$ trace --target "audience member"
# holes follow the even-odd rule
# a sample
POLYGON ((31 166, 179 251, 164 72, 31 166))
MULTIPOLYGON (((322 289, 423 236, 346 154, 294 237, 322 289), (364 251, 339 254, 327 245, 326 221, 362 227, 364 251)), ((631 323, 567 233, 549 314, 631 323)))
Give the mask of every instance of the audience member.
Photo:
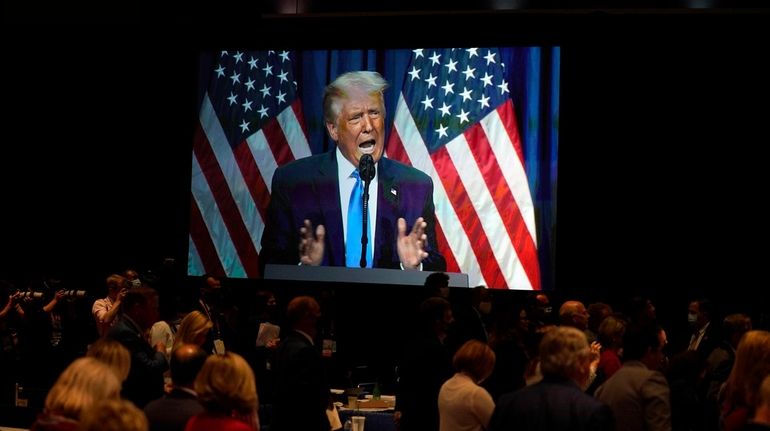
POLYGON ((770 332, 762 330, 753 330, 747 332, 740 341, 735 356, 735 363, 722 393, 721 420, 724 431, 736 431, 746 424, 758 403, 761 381, 770 374, 770 332))
MULTIPOLYGON (((559 309, 559 318, 561 326, 571 326, 585 333, 588 328, 588 321, 589 315, 584 304, 579 301, 570 300, 565 302, 559 309)), ((591 340, 589 343, 596 340, 591 340)))
POLYGON ((310 431, 329 431, 330 425, 326 412, 330 399, 330 394, 320 353, 315 343, 318 330, 317 324, 321 314, 320 306, 314 298, 307 296, 300 296, 291 300, 287 307, 287 324, 291 329, 282 339, 276 351, 272 364, 275 378, 274 421, 270 430, 281 431, 305 430, 310 431))
POLYGON ((172 353, 170 364, 172 387, 171 391, 162 398, 152 401, 145 406, 144 410, 150 425, 150 431, 183 431, 187 422, 191 417, 204 411, 203 407, 197 399, 197 394, 194 389, 194 383, 198 374, 207 358, 207 354, 199 346, 192 344, 183 344, 177 346, 172 353))
POLYGON ((613 412, 616 422, 616 431, 636 431, 671 430, 671 415, 669 385, 660 370, 665 359, 663 348, 666 344, 666 335, 662 328, 651 324, 645 325, 631 325, 626 328, 623 341, 624 365, 596 391, 596 398, 609 405, 613 412))
POLYGON ((440 420, 440 431, 453 431, 458 430, 479 431, 488 429, 490 419, 494 410, 494 401, 488 392, 478 385, 491 374, 495 364, 495 354, 489 346, 477 340, 469 340, 454 354, 453 365, 457 373, 442 385, 438 398, 438 405, 440 420))
POLYGON ((557 430, 613 430, 612 412, 607 406, 583 392, 590 379, 590 364, 594 359, 594 355, 583 332, 571 327, 557 327, 545 333, 539 349, 540 363, 543 378, 540 382, 503 396, 496 405, 489 427, 489 431, 500 431, 516 429, 522 429, 534 431, 557 430))
MULTIPOLYGON (((258 401, 254 376, 253 372, 247 362, 239 354, 228 352, 223 355, 212 355, 207 358, 195 381, 194 386, 199 400, 206 410, 190 418, 184 431, 208 431, 212 430, 231 431, 259 431, 258 408, 258 401)), ((305 428, 294 428, 300 430, 305 428)))
POLYGON ((407 344, 398 370, 399 377, 394 418, 399 425, 401 431, 435 431, 439 429, 438 394, 443 383, 452 376, 451 357, 445 344, 448 329, 454 318, 449 301, 439 297, 431 297, 421 303, 419 313, 419 321, 414 340, 407 344))
POLYGON ((76 431, 82 412, 99 400, 119 400, 120 388, 120 383, 113 370, 107 365, 93 358, 79 358, 67 367, 58 378, 48 393, 45 402, 45 409, 32 426, 30 431, 76 431))
POLYGON ((189 313, 182 319, 174 341, 175 345, 188 344, 193 344, 200 347, 204 346, 209 338, 211 331, 213 327, 213 323, 202 313, 196 310, 189 313))
POLYGON ((154 289, 142 287, 132 289, 125 295, 122 318, 108 331, 107 337, 116 340, 125 346, 131 354, 131 365, 128 377, 124 383, 122 395, 133 402, 141 409, 146 403, 163 395, 164 391, 164 385, 163 372, 169 367, 165 356, 166 346, 162 343, 158 343, 154 346, 150 345, 144 334, 158 318, 158 294, 154 289))
POLYGON ((709 356, 711 352, 716 346, 718 338, 715 334, 717 328, 712 327, 711 320, 713 314, 711 301, 704 299, 698 299, 690 302, 688 309, 688 323, 693 332, 688 345, 687 350, 696 351, 705 359, 709 356))
POLYGON ((621 358, 622 354, 623 337, 626 329, 626 322, 619 318, 613 316, 609 316, 599 325, 598 340, 602 347, 598 369, 600 383, 602 383, 614 375, 622 366, 621 358))

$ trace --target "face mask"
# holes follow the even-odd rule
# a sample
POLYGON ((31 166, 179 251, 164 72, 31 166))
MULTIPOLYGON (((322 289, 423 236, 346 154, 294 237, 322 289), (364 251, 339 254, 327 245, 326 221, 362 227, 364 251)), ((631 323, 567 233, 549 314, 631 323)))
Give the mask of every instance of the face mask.
POLYGON ((479 303, 479 312, 482 314, 490 314, 492 306, 492 303, 489 301, 484 301, 479 303))
POLYGON ((697 321, 697 314, 692 313, 688 313, 688 323, 689 325, 694 327, 696 325, 697 321))
POLYGON ((141 287, 142 283, 141 284, 141 280, 137 279, 133 280, 130 281, 132 287, 136 288, 141 287))

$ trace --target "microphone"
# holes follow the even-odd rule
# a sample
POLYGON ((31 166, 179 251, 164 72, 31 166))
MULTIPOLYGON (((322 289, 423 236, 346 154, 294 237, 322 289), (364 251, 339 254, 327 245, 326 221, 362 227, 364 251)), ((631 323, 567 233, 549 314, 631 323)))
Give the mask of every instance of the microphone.
POLYGON ((360 262, 360 267, 363 268, 367 267, 366 253, 368 241, 367 229, 368 221, 368 208, 369 188, 371 180, 374 178, 376 172, 373 158, 370 154, 365 154, 360 158, 358 168, 360 177, 364 180, 364 193, 362 201, 363 209, 362 216, 362 236, 361 240, 362 246, 360 262))

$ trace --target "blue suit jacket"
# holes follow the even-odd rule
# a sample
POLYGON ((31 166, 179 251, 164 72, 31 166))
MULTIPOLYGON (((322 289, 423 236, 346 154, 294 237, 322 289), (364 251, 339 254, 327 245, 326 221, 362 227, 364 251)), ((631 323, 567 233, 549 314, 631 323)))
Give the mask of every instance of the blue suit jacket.
MULTIPOLYGON (((345 250, 335 150, 297 160, 276 170, 273 177, 267 223, 262 239, 262 263, 298 264, 299 230, 305 219, 309 219, 315 227, 322 223, 326 230, 325 250, 322 265, 331 266, 345 266, 345 250)), ((373 249, 373 266, 380 268, 400 268, 396 242, 398 234, 397 219, 403 216, 409 230, 419 216, 427 222, 427 243, 424 247, 429 256, 422 261, 424 270, 442 271, 446 269, 446 262, 437 249, 435 234, 435 223, 432 179, 420 171, 384 157, 377 163, 378 187, 375 242, 373 249)))
POLYGON ((545 377, 541 382, 502 396, 497 402, 489 427, 489 431, 526 430, 540 431, 561 430, 584 431, 614 431, 614 423, 612 412, 608 406, 583 392, 574 382, 554 377, 545 377))

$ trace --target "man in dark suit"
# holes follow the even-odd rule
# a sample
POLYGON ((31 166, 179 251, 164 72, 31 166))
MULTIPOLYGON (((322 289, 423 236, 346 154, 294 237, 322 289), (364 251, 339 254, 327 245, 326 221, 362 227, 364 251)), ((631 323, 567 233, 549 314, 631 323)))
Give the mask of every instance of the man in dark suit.
POLYGON ((330 426, 326 413, 330 398, 330 393, 325 377, 320 353, 313 343, 317 333, 316 325, 320 314, 320 306, 316 300, 308 296, 299 296, 290 301, 287 308, 287 322, 292 329, 280 342, 272 364, 275 375, 275 393, 271 430, 280 431, 302 430, 307 431, 328 431, 330 426))
POLYGON ((198 402, 196 393, 193 388, 195 379, 207 358, 206 354, 198 345, 184 344, 173 350, 170 362, 170 369, 173 386, 171 392, 159 399, 153 401, 145 406, 144 411, 149 423, 150 431, 183 431, 189 418, 204 411, 203 406, 198 402))
POLYGON ((548 331, 544 336, 539 349, 543 380, 533 385, 502 396, 497 404, 491 420, 489 430, 496 431, 519 429, 534 430, 604 430, 609 431, 614 429, 612 413, 608 406, 588 395, 583 391, 590 381, 590 363, 594 359, 584 333, 572 327, 560 327, 548 331))
POLYGON ((325 125, 330 136, 337 144, 337 148, 330 152, 298 160, 276 170, 273 177, 266 229, 262 238, 262 255, 265 263, 341 266, 359 266, 357 258, 350 259, 353 253, 361 254, 361 223, 350 212, 361 203, 357 172, 361 158, 370 154, 377 168, 369 190, 368 243, 367 267, 437 270, 445 270, 446 262, 437 249, 434 224, 433 184, 431 179, 421 171, 383 157, 385 133, 385 111, 382 92, 388 84, 378 73, 361 71, 343 74, 325 88, 324 101, 325 125), (414 222, 407 234, 407 220, 414 222), (354 201, 352 195, 357 193, 360 197, 354 201))
POLYGON ((144 337, 144 332, 151 327, 153 323, 159 320, 158 304, 158 294, 154 289, 142 287, 132 289, 127 292, 123 301, 123 314, 119 321, 109 329, 107 337, 116 340, 126 347, 131 354, 131 364, 129 374, 123 385, 123 397, 132 401, 141 409, 148 402, 163 395, 164 380, 163 373, 168 367, 165 355, 166 346, 161 341, 152 347, 144 337))

